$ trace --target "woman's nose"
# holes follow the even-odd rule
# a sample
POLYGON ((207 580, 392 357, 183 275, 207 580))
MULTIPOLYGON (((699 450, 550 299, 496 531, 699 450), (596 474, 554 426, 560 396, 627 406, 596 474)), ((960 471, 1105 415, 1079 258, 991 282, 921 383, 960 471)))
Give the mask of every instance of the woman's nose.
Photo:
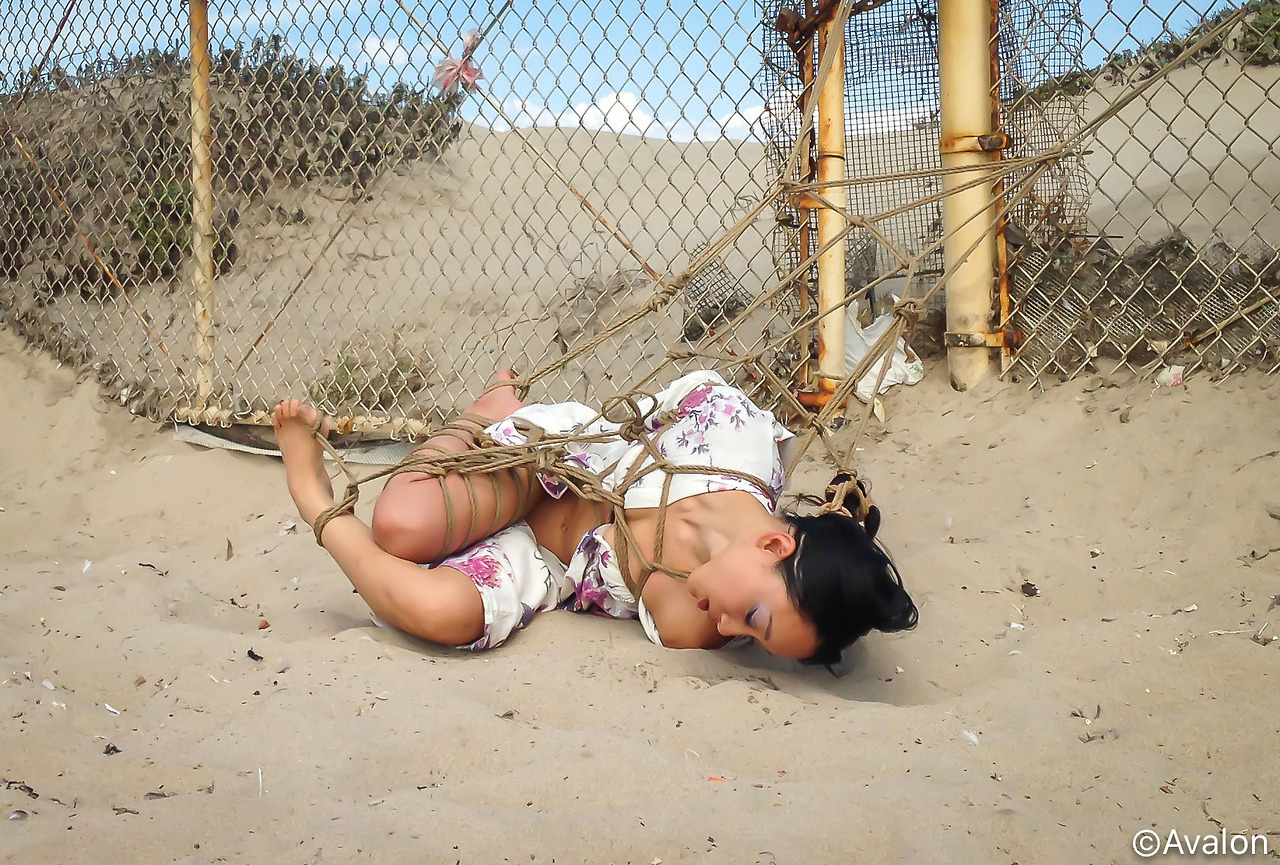
POLYGON ((716 628, 721 636, 730 637, 742 635, 746 632, 741 625, 737 622, 728 614, 723 613, 716 628))

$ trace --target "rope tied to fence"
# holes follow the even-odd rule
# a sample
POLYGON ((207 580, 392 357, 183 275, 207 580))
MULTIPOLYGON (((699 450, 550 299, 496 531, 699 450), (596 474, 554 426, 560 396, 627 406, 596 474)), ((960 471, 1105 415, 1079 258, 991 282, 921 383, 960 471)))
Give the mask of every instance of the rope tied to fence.
POLYGON ((901 322, 904 331, 909 332, 913 331, 917 325, 924 311, 924 303, 916 298, 907 298, 897 302, 892 310, 892 314, 897 321, 901 322))

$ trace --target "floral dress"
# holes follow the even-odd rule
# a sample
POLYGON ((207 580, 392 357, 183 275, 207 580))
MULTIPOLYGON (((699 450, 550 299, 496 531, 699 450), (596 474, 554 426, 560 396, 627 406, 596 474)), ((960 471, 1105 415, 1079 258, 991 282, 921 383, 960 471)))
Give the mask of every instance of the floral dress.
MULTIPOLYGON (((672 473, 667 504, 695 495, 732 490, 748 491, 773 513, 784 482, 783 446, 793 437, 773 416, 712 371, 698 371, 686 375, 655 396, 640 401, 647 418, 644 425, 662 458, 674 466, 705 468, 706 472, 672 473), (758 479, 759 485, 744 477, 715 472, 722 468, 758 479)), ((540 612, 557 607, 621 618, 640 619, 652 641, 661 642, 651 618, 623 581, 615 552, 603 537, 605 525, 585 534, 567 565, 539 546, 527 524, 520 522, 441 562, 468 575, 480 591, 485 609, 485 634, 468 648, 494 648, 540 612)), ((569 444, 567 460, 598 475, 607 490, 625 489, 624 502, 627 509, 660 507, 665 477, 641 442, 624 439, 618 425, 598 418, 595 411, 577 403, 529 404, 485 431, 501 444, 522 444, 527 440, 516 421, 533 424, 548 433, 611 434, 607 441, 569 444)), ((550 496, 560 498, 568 488, 559 478, 540 474, 539 480, 550 496)))

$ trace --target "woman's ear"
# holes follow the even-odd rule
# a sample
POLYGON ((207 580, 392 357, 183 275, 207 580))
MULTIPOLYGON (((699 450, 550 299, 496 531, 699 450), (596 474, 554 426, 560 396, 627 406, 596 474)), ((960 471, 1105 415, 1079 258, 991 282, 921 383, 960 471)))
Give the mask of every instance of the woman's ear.
POLYGON ((873 505, 869 509, 863 524, 869 538, 874 539, 881 524, 881 514, 877 506, 873 505))
POLYGON ((796 548, 796 541, 793 535, 787 531, 771 531, 759 536, 758 546, 776 556, 779 561, 792 555, 796 548))

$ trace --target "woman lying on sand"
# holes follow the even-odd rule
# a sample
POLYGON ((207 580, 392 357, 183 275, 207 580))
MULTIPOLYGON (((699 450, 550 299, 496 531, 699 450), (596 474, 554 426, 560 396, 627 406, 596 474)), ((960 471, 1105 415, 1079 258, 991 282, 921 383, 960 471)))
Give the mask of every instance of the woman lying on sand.
MULTIPOLYGON (((570 460, 601 476, 606 489, 624 489, 625 521, 644 559, 629 544, 626 569, 614 553, 623 546, 608 505, 580 499, 561 480, 524 468, 471 476, 452 473, 442 479, 411 471, 391 477, 375 505, 371 529, 348 511, 324 525, 320 539, 380 622, 436 643, 478 650, 498 646, 540 612, 558 607, 640 620, 651 641, 672 648, 720 648, 736 638, 752 638, 772 654, 817 663, 834 664, 847 646, 871 630, 897 631, 914 627, 918 613, 886 553, 872 540, 880 518, 874 507, 865 526, 843 512, 806 516, 775 512, 784 479, 779 446, 792 434, 714 372, 699 371, 685 376, 657 395, 647 428, 668 424, 655 441, 671 465, 708 466, 768 481, 767 489, 735 474, 649 472, 639 477, 628 469, 651 461, 641 445, 614 435, 608 442, 569 445, 570 460), (654 560, 664 480, 668 485, 660 569, 642 567, 654 560)), ((615 433, 618 429, 578 403, 523 406, 511 386, 486 391, 454 424, 424 442, 421 449, 456 453, 471 447, 482 431, 501 444, 525 444, 523 420, 551 433, 615 433)), ((336 501, 313 430, 318 412, 295 399, 277 405, 273 422, 293 501, 309 526, 336 501)))

